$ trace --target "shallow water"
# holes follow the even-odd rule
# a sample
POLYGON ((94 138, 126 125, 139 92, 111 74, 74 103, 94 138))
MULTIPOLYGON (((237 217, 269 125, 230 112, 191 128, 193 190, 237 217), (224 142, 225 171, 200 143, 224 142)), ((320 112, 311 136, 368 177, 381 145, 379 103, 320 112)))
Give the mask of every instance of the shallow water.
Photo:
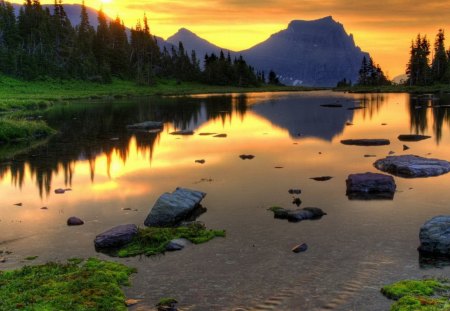
POLYGON ((391 302, 378 293, 382 285, 402 279, 433 275, 450 277, 450 271, 445 262, 438 262, 439 266, 420 264, 417 250, 419 228, 428 219, 437 215, 450 213, 450 175, 423 179, 405 179, 396 177, 397 189, 394 200, 370 201, 349 200, 345 194, 345 180, 350 173, 377 172, 372 163, 392 151, 398 154, 412 154, 450 160, 450 107, 426 108, 450 103, 449 98, 411 97, 406 94, 378 94, 360 95, 325 92, 200 96, 186 98, 146 98, 105 102, 84 102, 58 106, 41 113, 42 118, 61 132, 47 143, 0 166, 0 250, 12 252, 0 269, 9 269, 29 264, 24 257, 39 255, 33 264, 73 257, 106 256, 95 252, 93 242, 95 235, 118 224, 133 223, 141 225, 158 196, 179 186, 205 191, 207 195, 202 204, 209 210, 199 218, 210 228, 226 229, 227 236, 174 253, 149 258, 113 259, 138 268, 139 273, 133 277, 132 286, 126 289, 127 297, 144 299, 135 309, 147 310, 162 297, 175 297, 183 310, 388 310, 391 302), (319 207, 329 214, 320 220, 291 223, 273 218, 266 208, 275 205, 293 209, 291 188, 301 188, 302 207, 319 207), (126 125, 147 120, 165 121, 164 131, 158 133, 133 133, 126 130, 126 125), (351 138, 389 138, 392 145, 377 147, 342 146, 339 140, 351 138), (400 142, 396 136, 409 133, 427 134, 433 138, 419 142, 400 142), (66 219, 76 215, 86 222, 82 227, 66 227, 66 219), (304 242, 310 247, 304 254, 291 253, 292 246, 304 242), (176 136, 169 133, 179 129, 195 130, 193 136, 176 136), (318 182, 309 178, 324 175, 334 176, 330 181, 318 182), (226 138, 197 135, 200 133, 228 134, 226 138), (254 160, 240 160, 240 154, 255 154, 254 160), (343 108, 326 108, 319 105, 341 103, 343 108), (56 188, 72 188, 64 194, 54 194, 56 188), (365 109, 347 110, 361 105, 365 109), (405 143, 411 150, 402 151, 405 143), (194 163, 203 158, 206 164, 194 163))

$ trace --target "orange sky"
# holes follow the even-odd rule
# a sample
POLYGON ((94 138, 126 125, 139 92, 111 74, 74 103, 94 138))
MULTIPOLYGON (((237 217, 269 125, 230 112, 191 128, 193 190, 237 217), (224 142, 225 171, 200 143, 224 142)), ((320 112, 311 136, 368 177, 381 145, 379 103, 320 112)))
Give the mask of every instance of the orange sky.
MULTIPOLYGON (((369 52, 391 78, 404 72, 411 40, 419 32, 426 34, 433 39, 439 28, 450 29, 450 0, 431 0, 427 1, 401 0, 360 1, 350 0, 190 0, 141 0, 137 1, 117 0, 86 0, 86 4, 96 9, 102 5, 107 13, 114 17, 118 14, 123 18, 127 26, 132 26, 145 11, 150 20, 152 32, 157 35, 166 38, 174 33, 181 27, 188 28, 216 45, 233 50, 243 50, 264 40, 271 34, 285 28, 292 19, 315 19, 330 15, 345 26, 346 30, 354 35, 356 43, 365 51, 369 52)), ((72 1, 68 0, 64 3, 81 3, 81 1, 72 1)), ((53 0, 41 2, 53 4, 53 0)))

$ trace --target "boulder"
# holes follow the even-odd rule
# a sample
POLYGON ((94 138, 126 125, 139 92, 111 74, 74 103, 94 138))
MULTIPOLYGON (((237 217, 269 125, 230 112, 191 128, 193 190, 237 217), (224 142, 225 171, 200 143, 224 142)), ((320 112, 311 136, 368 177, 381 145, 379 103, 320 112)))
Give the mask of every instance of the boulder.
POLYGON ((443 160, 422 157, 411 155, 403 155, 399 156, 389 156, 383 159, 377 160, 373 165, 379 170, 390 173, 397 176, 408 178, 437 176, 448 173, 450 170, 450 162, 443 160))
POLYGON ((68 217, 67 224, 69 226, 74 226, 83 225, 84 223, 84 221, 77 217, 70 217, 69 219, 68 217))
POLYGON ((346 193, 349 199, 361 199, 365 200, 376 199, 393 199, 396 188, 396 185, 393 177, 389 175, 380 174, 376 173, 368 173, 354 174, 350 174, 346 181, 347 189, 346 193))
POLYGON ((391 142, 387 139, 348 139, 346 140, 341 140, 341 143, 345 145, 368 146, 378 146, 389 145, 390 143, 391 142))
POLYGON ((134 237, 138 234, 138 229, 136 225, 132 224, 127 224, 125 225, 120 225, 112 228, 96 236, 94 242, 96 249, 116 248, 131 242, 134 237))
POLYGON ((127 125, 127 129, 132 130, 145 130, 162 129, 164 125, 163 126, 163 122, 151 121, 145 121, 147 122, 138 123, 130 125, 127 125))
POLYGON ((165 193, 160 196, 152 208, 144 223, 147 226, 153 226, 162 227, 175 225, 186 219, 195 209, 206 195, 207 194, 202 192, 183 188, 177 188, 173 193, 165 193))
POLYGON ((312 207, 308 207, 301 209, 294 210, 290 210, 279 207, 273 207, 269 209, 274 213, 274 218, 282 219, 286 219, 292 222, 298 222, 304 220, 311 220, 318 219, 327 214, 319 208, 312 207))
POLYGON ((422 135, 408 134, 403 134, 398 136, 398 139, 401 141, 415 142, 431 138, 431 136, 422 135))
POLYGON ((450 216, 437 216, 426 222, 420 229, 419 240, 420 238, 420 245, 418 249, 421 253, 439 255, 450 256, 450 216))

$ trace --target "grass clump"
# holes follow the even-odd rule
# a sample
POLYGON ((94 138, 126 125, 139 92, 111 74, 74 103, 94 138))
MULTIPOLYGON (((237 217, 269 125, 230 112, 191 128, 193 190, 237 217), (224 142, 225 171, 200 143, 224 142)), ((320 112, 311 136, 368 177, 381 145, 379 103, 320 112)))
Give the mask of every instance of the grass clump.
POLYGON ((91 258, 77 265, 78 260, 66 264, 52 263, 35 266, 26 266, 18 270, 10 271, 0 271, 0 310, 68 310, 87 311, 102 310, 106 311, 115 310, 119 311, 127 309, 124 302, 125 298, 120 286, 129 285, 129 277, 135 270, 118 263, 103 261, 95 258, 91 258))
POLYGON ((22 141, 29 140, 34 140, 46 137, 56 132, 48 126, 45 122, 41 121, 31 121, 8 119, 0 119, 0 143, 6 143, 22 141))
POLYGON ((391 311, 450 311, 450 302, 448 296, 450 290, 450 286, 447 281, 441 281, 433 279, 428 279, 426 280, 406 280, 382 287, 381 291, 385 296, 391 299, 398 300, 391 306, 391 311))
POLYGON ((161 298, 156 306, 158 307, 163 306, 168 306, 178 303, 176 299, 167 297, 163 297, 165 298, 161 298))
POLYGON ((140 229, 138 235, 134 238, 132 242, 126 245, 118 251, 118 257, 129 257, 143 254, 149 256, 164 253, 169 242, 174 239, 184 238, 195 244, 199 244, 204 243, 216 237, 225 237, 225 230, 212 230, 206 229, 204 225, 200 223, 192 223, 191 225, 172 228, 148 227, 149 228, 140 229))

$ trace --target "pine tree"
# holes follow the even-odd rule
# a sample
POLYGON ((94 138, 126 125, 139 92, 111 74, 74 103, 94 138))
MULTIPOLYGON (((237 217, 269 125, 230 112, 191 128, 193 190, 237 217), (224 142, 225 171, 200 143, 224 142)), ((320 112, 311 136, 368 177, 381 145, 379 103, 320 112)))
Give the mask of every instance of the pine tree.
POLYGON ((432 78, 434 82, 438 82, 442 81, 446 71, 447 67, 448 60, 447 55, 445 49, 445 35, 443 29, 439 29, 438 33, 436 36, 434 47, 434 56, 431 69, 432 71, 432 78))
POLYGON ((93 52, 95 56, 97 63, 98 71, 102 78, 103 82, 111 82, 111 43, 112 41, 110 29, 107 22, 106 15, 101 8, 98 12, 98 22, 97 31, 94 38, 93 45, 93 52))

